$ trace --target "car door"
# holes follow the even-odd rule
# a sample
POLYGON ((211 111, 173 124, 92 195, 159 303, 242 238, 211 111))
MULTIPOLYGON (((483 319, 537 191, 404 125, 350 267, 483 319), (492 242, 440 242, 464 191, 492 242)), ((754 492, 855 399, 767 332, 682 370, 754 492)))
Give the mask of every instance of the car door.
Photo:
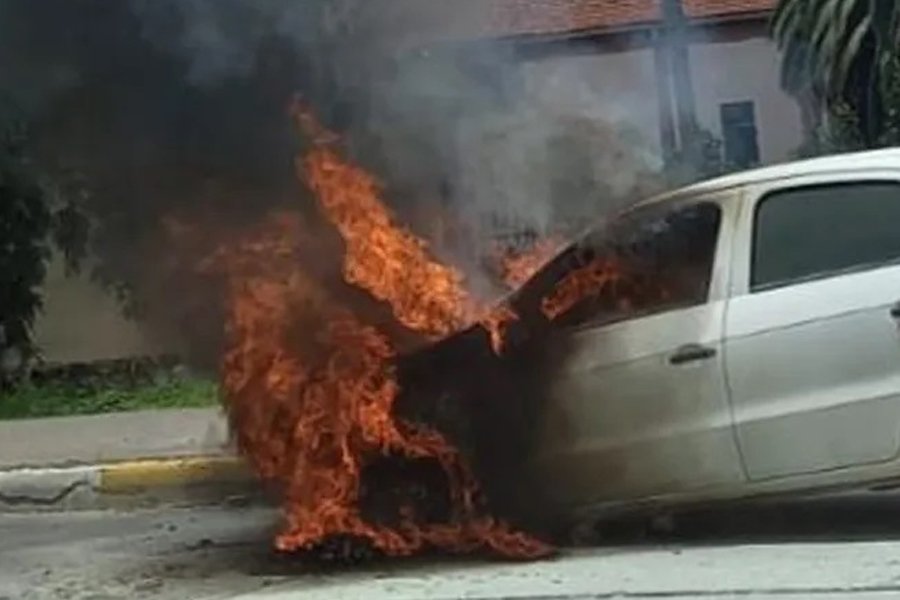
POLYGON ((574 507, 693 489, 743 480, 726 397, 721 346, 732 225, 736 218, 737 202, 731 193, 667 208, 664 216, 639 217, 610 236, 626 240, 625 247, 655 258, 635 271, 645 277, 644 286, 667 285, 665 299, 612 284, 598 294, 604 308, 572 311, 574 319, 561 318, 547 353, 555 357, 548 377, 534 466, 554 500, 574 507), (678 245, 687 240, 695 249, 685 252, 678 245), (640 231, 636 244, 631 238, 632 230, 640 231))
POLYGON ((735 295, 727 309, 725 355, 738 439, 749 477, 757 480, 844 468, 890 460, 898 454, 900 431, 900 334, 898 328, 900 289, 900 181, 895 173, 871 173, 762 184, 748 190, 742 227, 736 239, 735 295))

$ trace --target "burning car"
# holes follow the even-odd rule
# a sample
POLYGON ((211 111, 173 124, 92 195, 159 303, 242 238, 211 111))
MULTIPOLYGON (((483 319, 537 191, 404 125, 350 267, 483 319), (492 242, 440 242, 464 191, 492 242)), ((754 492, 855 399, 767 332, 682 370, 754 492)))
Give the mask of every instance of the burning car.
POLYGON ((759 169, 706 182, 643 203, 596 227, 551 260, 503 303, 508 315, 498 353, 492 350, 486 327, 475 325, 398 361, 403 389, 394 410, 443 430, 470 461, 494 511, 535 527, 638 510, 659 510, 705 502, 851 487, 871 487, 900 479, 900 150, 887 150, 818 159, 759 169))
POLYGON ((284 524, 274 543, 285 553, 364 546, 393 556, 433 549, 455 552, 486 550, 508 557, 535 558, 551 552, 540 533, 588 517, 771 494, 893 484, 900 476, 900 234, 900 150, 891 150, 835 157, 766 168, 695 185, 637 205, 592 229, 556 254, 501 303, 485 304, 470 288, 463 273, 435 257, 424 240, 401 224, 383 200, 384 188, 376 177, 342 155, 340 138, 324 128, 300 105, 294 114, 310 145, 295 161, 318 211, 319 227, 302 211, 276 212, 220 245, 203 264, 221 287, 225 325, 222 390, 238 447, 263 480, 273 483, 283 500, 284 524), (343 251, 323 253, 323 233, 343 251))

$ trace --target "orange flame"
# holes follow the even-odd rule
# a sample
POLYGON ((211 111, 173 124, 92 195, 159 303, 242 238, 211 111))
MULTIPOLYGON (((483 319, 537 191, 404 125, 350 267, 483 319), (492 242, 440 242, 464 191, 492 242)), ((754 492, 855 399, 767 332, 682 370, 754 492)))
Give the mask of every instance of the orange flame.
MULTIPOLYGON (((396 226, 393 216, 380 199, 382 187, 368 172, 343 160, 332 146, 339 138, 326 130, 302 104, 294 103, 293 112, 300 127, 313 141, 313 149, 298 162, 298 169, 314 192, 325 217, 338 229, 346 244, 344 274, 347 281, 369 291, 375 297, 390 304, 397 319, 408 328, 434 338, 441 338, 477 320, 489 333, 492 347, 497 354, 502 352, 504 330, 517 317, 508 307, 489 310, 478 305, 466 292, 462 273, 429 257, 427 244, 407 230, 396 226)), ((558 241, 548 239, 537 244, 532 252, 509 257, 505 265, 511 279, 520 278, 523 282, 547 260, 558 246, 558 241)))
POLYGON ((541 300, 541 310, 548 320, 555 321, 587 299, 603 299, 605 308, 596 310, 612 311, 618 314, 626 314, 648 306, 659 306, 673 301, 674 296, 671 286, 677 283, 668 279, 666 274, 651 270, 642 269, 639 263, 633 263, 616 256, 601 256, 580 267, 570 271, 556 284, 551 292, 541 300))
POLYGON ((481 319, 480 323, 484 329, 488 332, 491 346, 495 354, 500 355, 503 353, 507 329, 511 324, 519 319, 518 314, 509 307, 505 305, 501 305, 490 312, 481 319))
POLYGON ((523 284, 543 266, 556 255, 563 242, 558 237, 548 237, 537 241, 529 250, 522 252, 500 253, 501 276, 505 284, 512 289, 518 288, 523 284))
POLYGON ((298 106, 294 109, 301 127, 317 140, 313 148, 297 165, 313 191, 326 218, 334 224, 347 244, 344 271, 346 280, 368 291, 378 299, 390 303, 397 319, 410 329, 435 337, 444 337, 472 321, 477 309, 463 286, 463 277, 459 272, 432 259, 424 241, 394 223, 393 216, 380 200, 381 187, 372 176, 360 168, 343 161, 329 143, 333 138, 321 134, 322 129, 304 108, 298 106))
MULTIPOLYGON (((510 251, 497 246, 492 253, 492 258, 499 264, 501 280, 510 289, 516 289, 527 281, 557 253, 562 244, 560 239, 554 236, 539 240, 530 248, 524 251, 510 251)), ((502 355, 505 345, 506 334, 510 325, 519 319, 519 315, 507 305, 501 305, 488 310, 479 320, 480 324, 488 333, 492 350, 498 355, 502 355)))
POLYGON ((541 309, 544 315, 552 321, 570 310, 585 298, 599 294, 609 285, 614 285, 621 279, 621 270, 617 262, 610 258, 602 257, 596 259, 581 267, 571 271, 557 284, 551 293, 542 300, 541 309))
MULTIPOLYGON (((239 241, 222 248, 212 261, 225 273, 230 291, 228 345, 223 364, 225 396, 239 446, 263 477, 276 481, 284 492, 286 526, 275 542, 281 550, 309 549, 334 534, 366 538, 376 547, 393 555, 406 555, 430 545, 458 552, 485 546, 507 556, 533 557, 545 554, 549 547, 484 513, 477 482, 457 450, 438 432, 398 419, 391 411, 400 388, 392 365, 396 353, 390 340, 373 326, 365 324, 328 294, 327 290, 302 268, 306 261, 319 259, 305 241, 303 223, 297 216, 276 215, 239 241), (422 523, 411 506, 399 507, 400 521, 387 524, 368 522, 360 507, 362 472, 378 455, 436 460, 446 475, 453 509, 448 522, 422 523)), ((398 322, 429 337, 444 336, 472 322, 478 311, 464 290, 462 275, 430 258, 425 243, 397 225, 378 197, 381 188, 367 172, 342 160, 331 144, 335 139, 305 110, 294 113, 315 144, 297 164, 316 196, 322 213, 337 229, 345 241, 344 278, 390 305, 398 322)))

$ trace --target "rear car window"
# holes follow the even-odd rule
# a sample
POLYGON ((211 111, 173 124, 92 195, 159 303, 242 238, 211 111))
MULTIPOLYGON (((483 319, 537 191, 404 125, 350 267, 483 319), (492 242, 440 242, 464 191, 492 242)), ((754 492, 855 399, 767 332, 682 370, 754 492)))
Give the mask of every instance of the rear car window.
POLYGON ((850 271, 873 268, 900 260, 900 183, 872 181, 806 187, 774 192, 761 200, 756 210, 751 279, 751 290, 760 291, 826 277, 850 271))

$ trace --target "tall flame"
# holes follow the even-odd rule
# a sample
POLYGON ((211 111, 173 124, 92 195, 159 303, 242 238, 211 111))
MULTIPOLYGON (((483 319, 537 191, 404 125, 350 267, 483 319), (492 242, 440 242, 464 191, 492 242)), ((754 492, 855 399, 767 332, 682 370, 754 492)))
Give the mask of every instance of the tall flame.
POLYGON ((371 175, 359 167, 345 162, 329 143, 333 138, 323 136, 321 127, 317 126, 308 111, 298 105, 295 109, 300 124, 315 141, 313 149, 297 163, 301 173, 315 194, 324 215, 336 227, 346 243, 344 270, 346 280, 368 291, 377 298, 390 304, 397 319, 410 329, 435 337, 444 337, 471 322, 477 310, 464 287, 462 273, 431 258, 424 241, 394 223, 393 217, 380 199, 381 186, 371 175))
MULTIPOLYGON (((391 410, 400 388, 393 366, 396 351, 389 337, 339 304, 302 266, 317 257, 305 242, 304 223, 295 215, 280 214, 219 251, 213 262, 225 273, 229 289, 228 344, 223 364, 225 396, 239 445, 263 477, 277 482, 284 493, 285 528, 275 542, 281 550, 309 549, 336 534, 364 538, 386 553, 404 556, 429 545, 456 551, 487 547, 507 556, 530 557, 545 554, 549 547, 484 513, 477 482, 459 453, 439 432, 399 419, 391 410), (446 476, 452 508, 448 521, 427 522, 410 506, 399 507, 400 521, 379 523, 366 518, 360 504, 362 470, 380 455, 435 460, 446 476)), ((461 274, 431 258, 424 242, 397 225, 379 197, 381 189, 374 177, 342 159, 333 144, 336 138, 298 107, 294 114, 313 139, 312 149, 297 161, 299 172, 314 192, 323 216, 337 228, 347 248, 343 266, 344 278, 389 305, 399 323, 430 338, 447 335, 473 322, 481 312, 465 291, 461 274)))

